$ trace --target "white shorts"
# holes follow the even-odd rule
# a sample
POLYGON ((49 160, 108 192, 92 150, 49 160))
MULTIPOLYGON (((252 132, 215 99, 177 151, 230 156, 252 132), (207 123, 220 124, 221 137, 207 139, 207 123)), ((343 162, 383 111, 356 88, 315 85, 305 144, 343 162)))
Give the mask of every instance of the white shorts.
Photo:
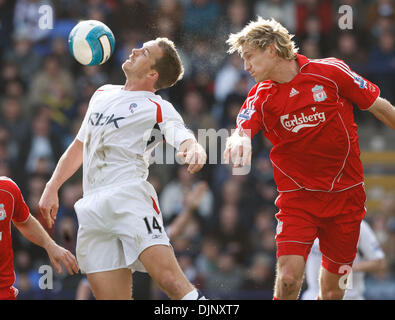
POLYGON ((162 215, 160 211, 156 192, 152 185, 145 180, 136 178, 133 182, 119 186, 112 186, 86 195, 74 204, 79 224, 76 251, 77 260, 82 273, 91 273, 126 268, 136 271, 147 272, 138 258, 141 252, 148 247, 154 245, 170 245, 169 239, 164 229, 162 215))

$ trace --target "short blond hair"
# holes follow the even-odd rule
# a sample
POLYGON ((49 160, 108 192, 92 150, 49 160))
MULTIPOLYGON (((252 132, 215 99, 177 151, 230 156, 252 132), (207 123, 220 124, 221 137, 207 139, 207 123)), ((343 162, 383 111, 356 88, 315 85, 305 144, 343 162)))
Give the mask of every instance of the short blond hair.
POLYGON ((245 44, 250 45, 255 48, 266 49, 269 45, 273 43, 279 57, 289 60, 295 59, 298 49, 292 39, 295 35, 290 34, 289 31, 274 19, 266 20, 259 16, 256 21, 252 21, 243 28, 239 33, 231 34, 226 42, 230 47, 228 51, 230 54, 236 51, 241 55, 242 46, 245 44))

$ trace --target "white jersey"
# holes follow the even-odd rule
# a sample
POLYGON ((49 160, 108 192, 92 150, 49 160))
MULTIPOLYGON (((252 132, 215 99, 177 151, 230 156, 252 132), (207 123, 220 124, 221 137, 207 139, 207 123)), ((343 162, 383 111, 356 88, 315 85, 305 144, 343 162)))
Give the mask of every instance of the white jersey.
MULTIPOLYGON (((313 300, 317 299, 319 291, 319 282, 318 282, 322 256, 319 247, 319 242, 317 237, 312 247, 306 263, 306 270, 305 268, 307 286, 307 290, 302 293, 301 300, 313 300)), ((354 263, 366 260, 374 260, 383 259, 385 255, 380 246, 373 231, 367 222, 362 220, 359 239, 357 247, 358 251, 354 263)), ((364 299, 364 292, 365 288, 364 283, 365 272, 352 272, 352 280, 351 282, 352 288, 346 290, 344 297, 345 300, 359 300, 364 299)))
POLYGON ((146 179, 148 175, 149 155, 155 145, 163 140, 162 134, 167 142, 178 150, 181 143, 188 139, 195 139, 193 133, 185 127, 183 120, 172 104, 164 100, 160 96, 148 91, 130 91, 124 90, 122 85, 104 85, 95 92, 90 100, 88 109, 76 138, 84 143, 83 154, 83 185, 84 195, 100 188, 127 183, 138 177, 146 179), (152 141, 155 128, 161 136, 160 140, 152 141))

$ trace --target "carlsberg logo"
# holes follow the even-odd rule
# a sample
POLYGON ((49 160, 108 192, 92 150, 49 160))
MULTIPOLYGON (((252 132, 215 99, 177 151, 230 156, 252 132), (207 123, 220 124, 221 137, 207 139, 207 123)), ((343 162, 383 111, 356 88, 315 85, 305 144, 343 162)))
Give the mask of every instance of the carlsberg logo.
POLYGON ((313 127, 318 126, 322 121, 323 123, 326 119, 325 114, 324 112, 315 112, 316 107, 312 108, 312 109, 315 113, 308 115, 303 114, 305 113, 301 113, 299 116, 295 115, 290 120, 289 115, 289 114, 281 116, 280 119, 282 126, 289 131, 297 133, 300 129, 307 127, 313 127))

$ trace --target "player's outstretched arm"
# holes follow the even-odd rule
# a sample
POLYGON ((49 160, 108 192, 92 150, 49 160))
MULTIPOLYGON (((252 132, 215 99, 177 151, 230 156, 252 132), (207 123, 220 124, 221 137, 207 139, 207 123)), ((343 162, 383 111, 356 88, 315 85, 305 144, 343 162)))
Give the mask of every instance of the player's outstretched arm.
POLYGON ((24 222, 13 222, 17 229, 21 232, 24 237, 35 244, 44 248, 47 252, 51 262, 56 269, 59 274, 62 272, 62 263, 66 268, 71 276, 74 273, 78 273, 79 269, 76 259, 72 253, 56 244, 53 239, 52 239, 34 216, 30 215, 24 222))
POLYGON ((241 130, 236 129, 234 133, 229 137, 227 139, 225 148, 224 153, 224 160, 226 164, 233 163, 234 167, 238 167, 247 165, 251 165, 251 157, 252 153, 251 138, 241 130))
POLYGON ((57 212, 59 206, 58 191, 62 184, 76 172, 81 167, 83 156, 83 144, 79 139, 75 139, 61 157, 51 177, 46 186, 39 202, 40 210, 50 229, 52 227, 56 218, 57 212))
POLYGON ((384 271, 387 269, 387 262, 385 258, 381 258, 383 259, 375 259, 363 261, 360 261, 353 264, 352 269, 355 272, 369 272, 373 273, 377 272, 384 271))
POLYGON ((181 143, 178 151, 177 156, 183 158, 187 164, 189 164, 188 168, 188 172, 192 174, 197 172, 201 170, 206 162, 207 158, 207 154, 203 148, 196 140, 192 139, 188 139, 181 143))
POLYGON ((368 110, 384 123, 391 128, 395 130, 395 107, 387 100, 383 98, 379 97, 378 97, 371 107, 368 110))

